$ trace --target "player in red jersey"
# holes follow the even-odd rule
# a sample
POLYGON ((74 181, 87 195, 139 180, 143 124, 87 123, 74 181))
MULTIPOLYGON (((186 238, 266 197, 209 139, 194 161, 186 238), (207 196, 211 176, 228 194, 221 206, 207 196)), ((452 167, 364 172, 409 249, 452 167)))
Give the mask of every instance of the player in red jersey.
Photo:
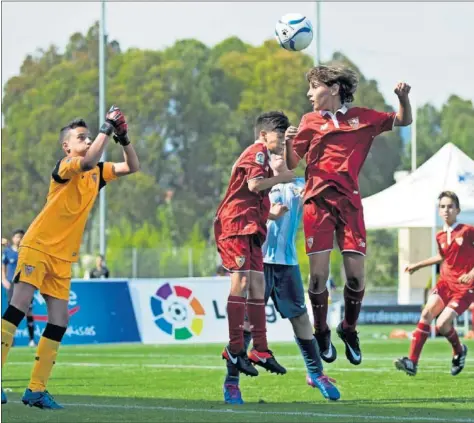
POLYGON ((344 319, 337 328, 337 333, 345 344, 346 356, 352 364, 359 365, 362 359, 356 327, 364 292, 364 262, 366 250, 366 236, 361 199, 358 183, 358 175, 366 159, 374 138, 382 132, 391 130, 395 126, 406 126, 412 122, 411 109, 408 96, 411 86, 401 82, 394 88, 400 104, 398 112, 389 113, 358 107, 349 108, 347 104, 353 101, 358 82, 357 76, 351 69, 325 66, 318 66, 311 69, 307 75, 309 86, 308 96, 313 106, 314 111, 303 116, 299 128, 289 132, 286 144, 286 156, 289 169, 294 169, 302 158, 306 158, 306 180, 303 219, 307 253, 310 261, 310 277, 309 296, 313 309, 315 333, 323 360, 330 363, 337 358, 336 350, 331 341, 331 333, 327 324, 328 296, 326 285, 329 274, 329 262, 335 231, 338 244, 342 253, 347 280, 344 289, 345 311, 344 319))
POLYGON ((474 226, 457 223, 456 218, 460 211, 460 202, 455 192, 445 191, 439 195, 439 213, 444 221, 444 229, 436 235, 439 253, 435 256, 414 264, 408 265, 406 269, 410 274, 426 266, 442 263, 440 277, 422 312, 421 317, 413 336, 408 357, 402 357, 394 362, 397 369, 401 370, 412 376, 416 375, 419 358, 424 344, 430 334, 430 323, 438 316, 436 323, 438 332, 446 337, 453 347, 453 355, 451 373, 454 377, 464 369, 467 352, 467 347, 460 342, 458 335, 453 325, 454 320, 468 309, 474 301, 474 226))
POLYGON ((221 257, 223 266, 231 273, 231 287, 227 305, 229 332, 229 344, 222 353, 222 357, 237 367, 240 372, 252 376, 258 376, 258 371, 251 363, 259 365, 272 372, 283 374, 287 372, 275 359, 267 344, 265 305, 264 297, 265 285, 263 270, 263 259, 261 247, 265 240, 267 230, 266 223, 271 205, 268 196, 270 188, 279 183, 291 182, 295 174, 290 170, 274 176, 270 167, 269 160, 270 153, 281 153, 284 146, 285 132, 290 125, 287 116, 280 112, 267 112, 257 118, 255 126, 255 134, 257 141, 245 149, 233 167, 227 191, 217 210, 214 225, 215 237, 218 251, 221 257), (246 311, 249 320, 253 343, 253 348, 248 357, 245 350, 243 326, 246 311))

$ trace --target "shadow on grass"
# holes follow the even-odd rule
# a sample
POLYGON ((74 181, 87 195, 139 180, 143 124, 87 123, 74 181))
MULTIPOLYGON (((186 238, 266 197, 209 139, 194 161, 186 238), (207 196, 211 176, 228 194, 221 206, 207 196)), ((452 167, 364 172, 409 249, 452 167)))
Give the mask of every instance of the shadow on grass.
POLYGON ((58 402, 65 406, 64 410, 49 412, 24 406, 20 401, 19 393, 12 393, 9 398, 9 404, 2 406, 2 422, 68 422, 209 422, 290 422, 313 421, 336 422, 357 422, 361 421, 374 422, 403 422, 414 421, 474 423, 474 413, 467 408, 450 410, 425 406, 440 402, 456 404, 471 402, 473 398, 420 398, 412 400, 374 401, 342 401, 335 403, 324 402, 308 403, 249 403, 239 406, 226 405, 219 401, 182 400, 159 398, 146 398, 68 395, 60 395, 55 397, 58 402), (386 404, 404 404, 404 407, 387 407, 386 404))

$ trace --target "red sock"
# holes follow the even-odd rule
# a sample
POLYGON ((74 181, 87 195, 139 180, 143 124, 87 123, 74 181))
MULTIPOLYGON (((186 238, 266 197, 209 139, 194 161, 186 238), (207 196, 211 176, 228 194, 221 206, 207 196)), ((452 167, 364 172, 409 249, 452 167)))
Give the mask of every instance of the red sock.
POLYGON ((410 347, 409 354, 409 359, 413 361, 417 365, 423 346, 427 339, 430 334, 430 325, 419 322, 414 332, 410 347))
POLYGON ((346 329, 350 331, 355 331, 356 326, 358 318, 360 313, 362 300, 365 292, 365 288, 360 291, 355 291, 351 289, 345 284, 344 290, 345 312, 344 314, 343 329, 346 329))
POLYGON ((328 302, 329 294, 327 288, 323 292, 319 293, 315 293, 309 290, 308 289, 308 293, 311 303, 313 312, 314 322, 314 328, 316 333, 324 332, 328 330, 327 320, 328 306, 328 302))
POLYGON ((246 299, 238 296, 228 296, 227 309, 229 333, 229 346, 232 354, 239 354, 244 348, 244 341, 243 330, 245 314, 245 307, 246 299))
POLYGON ((459 339, 459 336, 453 326, 450 331, 445 335, 446 339, 451 343, 453 350, 453 355, 457 355, 462 353, 463 351, 462 345, 459 339))
POLYGON ((265 303, 264 299, 247 299, 247 312, 251 330, 253 345, 256 350, 260 352, 264 352, 268 350, 268 347, 266 333, 266 324, 265 303))

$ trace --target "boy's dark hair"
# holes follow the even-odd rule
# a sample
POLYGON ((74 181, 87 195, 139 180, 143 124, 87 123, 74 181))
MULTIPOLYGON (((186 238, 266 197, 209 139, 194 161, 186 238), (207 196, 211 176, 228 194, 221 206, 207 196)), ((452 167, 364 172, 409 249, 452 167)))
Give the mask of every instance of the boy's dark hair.
POLYGON ((60 130, 59 140, 61 144, 63 143, 69 132, 71 130, 79 127, 88 129, 88 127, 84 119, 80 118, 76 118, 78 119, 75 119, 70 122, 60 130))
POLYGON ((450 191, 442 191, 438 197, 438 201, 445 197, 450 198, 454 203, 457 209, 460 209, 460 202, 458 197, 454 192, 450 191))
POLYGON ((306 76, 309 83, 316 81, 321 82, 330 87, 332 85, 337 83, 339 86, 339 94, 342 103, 350 103, 354 101, 354 94, 358 85, 358 76, 353 70, 344 67, 330 66, 324 66, 322 65, 314 67, 308 72, 306 76))
POLYGON ((271 132, 280 132, 284 133, 288 128, 290 124, 288 117, 282 112, 278 111, 272 111, 261 114, 257 118, 255 124, 255 138, 258 139, 260 131, 271 132))
POLYGON ((17 229, 13 231, 12 236, 13 237, 18 234, 22 235, 23 236, 25 235, 25 231, 22 229, 17 229))

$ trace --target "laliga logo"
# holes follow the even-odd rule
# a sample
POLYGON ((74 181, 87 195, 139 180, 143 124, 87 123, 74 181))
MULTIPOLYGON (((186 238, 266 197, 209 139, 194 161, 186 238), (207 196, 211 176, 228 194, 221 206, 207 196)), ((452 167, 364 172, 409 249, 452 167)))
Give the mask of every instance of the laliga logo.
MULTIPOLYGON (((69 318, 75 314, 80 310, 80 306, 77 303, 77 295, 74 291, 70 291, 70 295, 68 305, 69 309, 68 310, 69 318)), ((41 294, 37 291, 34 295, 34 302, 41 306, 46 305, 45 301, 41 294)), ((42 322, 48 322, 48 317, 47 312, 45 315, 39 314, 34 314, 33 317, 35 321, 42 322)))
POLYGON ((155 323, 161 331, 173 337, 177 340, 185 340, 197 336, 201 333, 203 328, 205 311, 201 304, 190 289, 182 286, 171 286, 168 282, 158 288, 154 296, 151 297, 150 302, 151 309, 155 319, 155 323))

